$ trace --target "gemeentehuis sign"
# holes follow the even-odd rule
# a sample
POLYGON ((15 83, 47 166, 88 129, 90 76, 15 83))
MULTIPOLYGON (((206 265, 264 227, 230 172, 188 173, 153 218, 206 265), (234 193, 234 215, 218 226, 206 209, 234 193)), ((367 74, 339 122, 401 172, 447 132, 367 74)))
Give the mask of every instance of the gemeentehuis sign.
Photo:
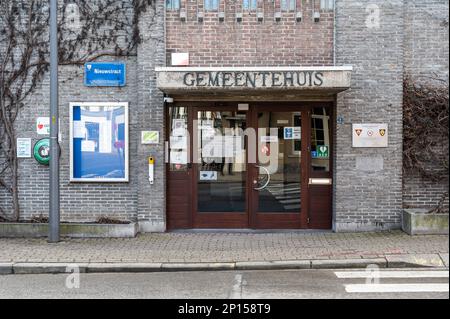
POLYGON ((351 71, 351 67, 323 67, 315 69, 307 68, 288 68, 284 67, 276 68, 229 68, 172 68, 156 68, 157 78, 157 87, 166 92, 185 90, 187 91, 192 90, 198 91, 205 90, 219 91, 228 90, 310 90, 331 89, 341 91, 350 88, 351 71))

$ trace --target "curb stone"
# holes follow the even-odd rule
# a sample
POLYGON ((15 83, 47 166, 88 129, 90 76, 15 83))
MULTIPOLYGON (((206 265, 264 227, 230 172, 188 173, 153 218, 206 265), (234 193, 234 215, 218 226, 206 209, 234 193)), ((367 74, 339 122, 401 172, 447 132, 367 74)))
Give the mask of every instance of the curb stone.
POLYGON ((236 262, 235 267, 236 270, 261 270, 282 269, 311 269, 311 260, 296 260, 298 261, 292 260, 294 261, 262 261, 236 262))
POLYGON ((15 263, 0 263, 0 275, 17 274, 47 274, 68 273, 72 272, 67 266, 78 266, 80 273, 135 273, 195 271, 215 271, 238 270, 277 270, 300 269, 335 269, 364 268, 370 265, 376 265, 381 268, 409 268, 428 267, 439 268, 448 267, 448 254, 423 254, 421 255, 393 255, 382 258, 360 259, 310 260, 272 261, 252 261, 200 263, 105 263, 98 262, 86 263, 30 263, 23 262, 15 263))
POLYGON ((444 263, 439 254, 417 254, 415 255, 386 255, 387 263, 389 268, 396 268, 417 267, 445 267, 444 263))
POLYGON ((86 273, 87 264, 83 263, 75 263, 70 263, 13 263, 13 274, 48 274, 67 273, 72 271, 67 267, 75 266, 79 267, 79 273, 86 273))
POLYGON ((200 271, 221 270, 235 270, 235 263, 231 262, 232 263, 163 263, 161 267, 162 271, 200 271))
POLYGON ((312 260, 311 269, 329 269, 350 268, 364 268, 370 265, 375 265, 381 268, 387 268, 387 262, 385 258, 375 258, 371 259, 348 259, 326 260, 312 260))
POLYGON ((13 263, 0 263, 0 275, 12 274, 13 272, 13 263))
POLYGON ((161 263, 89 263, 87 266, 87 273, 113 273, 122 272, 129 273, 150 272, 157 272, 161 271, 161 263))
POLYGON ((443 262, 445 267, 449 267, 449 253, 441 253, 439 254, 443 262))

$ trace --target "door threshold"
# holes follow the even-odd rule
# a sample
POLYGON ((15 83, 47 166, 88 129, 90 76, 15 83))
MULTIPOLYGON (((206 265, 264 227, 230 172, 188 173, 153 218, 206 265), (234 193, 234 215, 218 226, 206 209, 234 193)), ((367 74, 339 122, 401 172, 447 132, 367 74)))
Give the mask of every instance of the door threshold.
POLYGON ((194 228, 192 229, 181 229, 169 230, 166 232, 173 233, 253 233, 257 234, 270 233, 331 233, 334 232, 330 229, 225 229, 219 228, 221 229, 211 228, 212 229, 206 228, 194 228))

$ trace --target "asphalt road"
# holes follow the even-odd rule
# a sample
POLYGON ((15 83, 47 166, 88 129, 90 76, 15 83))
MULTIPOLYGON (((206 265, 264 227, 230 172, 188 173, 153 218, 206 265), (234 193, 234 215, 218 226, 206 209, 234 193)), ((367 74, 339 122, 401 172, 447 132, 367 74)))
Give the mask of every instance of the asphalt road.
POLYGON ((448 270, 410 269, 380 270, 382 271, 362 270, 295 270, 273 271, 232 271, 186 272, 138 273, 80 274, 79 285, 75 275, 0 275, 0 298, 149 298, 198 298, 202 299, 217 298, 252 298, 259 299, 272 298, 276 299, 301 298, 387 298, 391 299, 402 298, 449 298, 448 270))

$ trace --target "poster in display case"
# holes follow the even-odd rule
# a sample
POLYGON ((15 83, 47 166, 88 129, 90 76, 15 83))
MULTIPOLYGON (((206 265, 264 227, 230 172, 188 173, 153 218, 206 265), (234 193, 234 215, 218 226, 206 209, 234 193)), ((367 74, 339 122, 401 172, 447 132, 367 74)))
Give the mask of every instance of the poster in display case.
POLYGON ((83 103, 70 103, 70 180, 84 182, 128 182, 129 175, 128 168, 128 103, 105 102, 105 103, 83 103))

